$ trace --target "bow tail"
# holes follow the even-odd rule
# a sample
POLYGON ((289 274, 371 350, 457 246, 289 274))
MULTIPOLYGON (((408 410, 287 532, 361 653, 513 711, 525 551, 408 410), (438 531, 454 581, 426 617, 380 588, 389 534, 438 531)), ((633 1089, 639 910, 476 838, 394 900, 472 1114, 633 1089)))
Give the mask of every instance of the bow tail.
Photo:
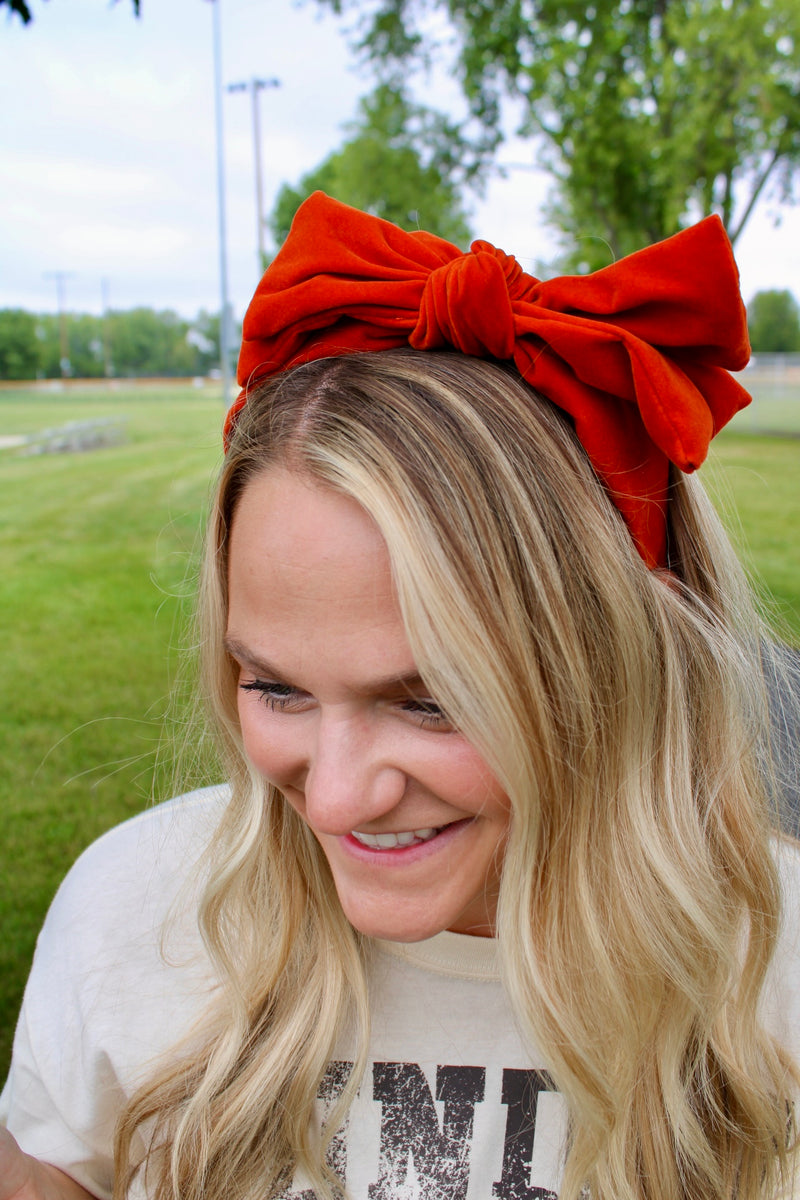
POLYGON ((664 566, 666 555, 666 514, 669 478, 669 459, 653 442, 635 404, 578 381, 569 365, 540 346, 518 342, 514 362, 527 383, 570 416, 577 435, 595 472, 605 487, 613 504, 623 516, 638 552, 650 568, 664 566))
POLYGON ((713 426, 712 437, 716 435, 736 414, 752 402, 752 396, 727 370, 715 365, 711 366, 691 360, 689 355, 683 356, 679 350, 673 356, 685 374, 705 399, 710 410, 713 426))

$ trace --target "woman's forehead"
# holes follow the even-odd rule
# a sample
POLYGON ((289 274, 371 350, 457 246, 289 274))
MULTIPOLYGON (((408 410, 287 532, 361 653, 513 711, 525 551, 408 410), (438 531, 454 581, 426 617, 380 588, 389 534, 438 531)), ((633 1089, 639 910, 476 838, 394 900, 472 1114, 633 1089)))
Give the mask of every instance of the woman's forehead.
POLYGON ((272 675, 330 671, 368 687, 376 679, 411 677, 416 671, 399 608, 387 548, 374 522, 355 500, 286 471, 270 469, 255 478, 243 492, 232 526, 228 573, 228 642, 241 662, 244 657, 255 667, 262 661, 273 666, 272 675))
POLYGON ((231 563, 245 559, 248 572, 283 573, 284 586, 298 585, 303 590, 311 575, 328 574, 333 587, 337 575, 354 583, 362 576, 364 584, 374 589, 379 582, 385 587, 391 582, 388 554, 384 540, 374 521, 355 500, 309 477, 278 467, 270 467, 254 477, 242 492, 233 517, 230 550, 231 563))

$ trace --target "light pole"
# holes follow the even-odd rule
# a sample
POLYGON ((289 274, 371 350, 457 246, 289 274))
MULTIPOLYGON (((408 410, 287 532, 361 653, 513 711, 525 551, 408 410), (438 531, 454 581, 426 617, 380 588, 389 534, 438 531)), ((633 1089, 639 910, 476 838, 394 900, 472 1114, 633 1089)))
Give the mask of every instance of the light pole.
POLYGON ((69 356, 69 342, 67 326, 65 281, 72 277, 74 273, 61 270, 59 271, 45 272, 45 278, 51 278, 56 280, 60 336, 60 370, 62 379, 68 378, 72 372, 69 356))
POLYGON ((104 277, 101 281, 102 307, 102 331, 104 370, 105 378, 111 378, 114 374, 111 354, 111 345, 109 323, 110 306, 109 302, 110 286, 109 279, 104 277))
POLYGON ((226 406, 230 403, 230 316, 228 292, 224 163, 224 148, 220 14, 220 0, 211 0, 213 15, 213 42, 216 140, 220 275, 220 360, 223 401, 226 406))
POLYGON ((259 107, 258 95, 261 90, 280 86, 280 80, 273 78, 267 80, 251 78, 249 82, 230 83, 227 88, 228 92, 250 92, 252 103, 252 115, 254 150, 257 234, 258 278, 263 274, 265 261, 263 188, 259 107))

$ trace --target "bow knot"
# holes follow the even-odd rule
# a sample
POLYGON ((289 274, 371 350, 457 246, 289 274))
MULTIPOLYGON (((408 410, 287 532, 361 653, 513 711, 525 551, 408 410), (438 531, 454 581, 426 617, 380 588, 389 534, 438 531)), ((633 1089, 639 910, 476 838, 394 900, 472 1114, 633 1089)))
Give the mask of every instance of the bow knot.
POLYGON ((428 350, 451 346, 464 354, 505 360, 513 356, 515 339, 514 317, 509 289, 510 282, 523 273, 514 259, 484 242, 475 242, 470 253, 453 259, 430 273, 422 291, 418 321, 408 339, 413 349, 428 350))

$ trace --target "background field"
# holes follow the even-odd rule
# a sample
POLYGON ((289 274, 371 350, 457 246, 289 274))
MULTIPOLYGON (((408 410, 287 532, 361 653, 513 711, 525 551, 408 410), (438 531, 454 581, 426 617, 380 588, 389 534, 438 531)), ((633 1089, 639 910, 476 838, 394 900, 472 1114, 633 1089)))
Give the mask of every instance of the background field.
MULTIPOLYGON (((0 584, 5 642, 0 668, 0 759, 4 766, 0 795, 3 833, 0 848, 0 1079, 4 1076, 15 1018, 38 927, 58 882, 81 849, 104 829, 168 793, 172 720, 163 727, 194 592, 197 546, 212 473, 219 461, 220 396, 186 386, 39 393, 13 389, 0 391, 0 437, 32 433, 73 420, 112 417, 124 419, 127 438, 122 444, 89 452, 22 457, 16 448, 0 449, 0 584)), ((726 511, 735 538, 760 573, 795 642, 800 646, 800 565, 797 552, 800 523, 800 439, 752 436, 750 415, 744 413, 719 439, 704 477, 726 511)), ((794 388, 780 404, 779 428, 800 427, 800 391, 794 388)), ((204 782, 208 770, 200 760, 192 784, 204 782)), ((769 413, 768 395, 760 412, 769 413)))

